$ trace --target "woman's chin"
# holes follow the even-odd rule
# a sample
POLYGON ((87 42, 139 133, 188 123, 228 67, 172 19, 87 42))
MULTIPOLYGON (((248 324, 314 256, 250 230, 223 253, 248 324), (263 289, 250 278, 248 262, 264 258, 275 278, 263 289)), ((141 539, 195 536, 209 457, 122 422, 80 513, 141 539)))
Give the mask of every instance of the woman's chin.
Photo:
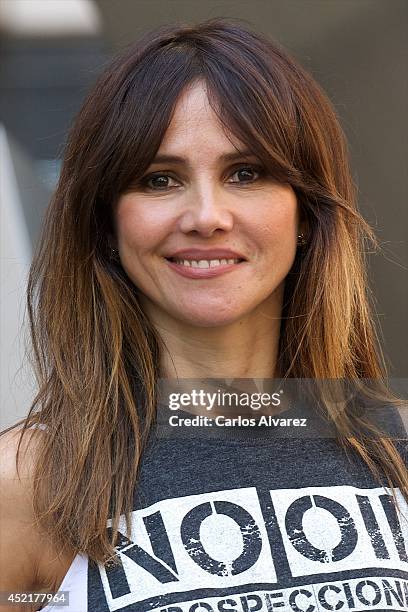
POLYGON ((179 321, 187 325, 205 328, 219 328, 230 325, 242 319, 243 313, 241 308, 239 312, 236 310, 223 311, 219 309, 204 309, 200 310, 191 310, 177 313, 176 316, 179 321))

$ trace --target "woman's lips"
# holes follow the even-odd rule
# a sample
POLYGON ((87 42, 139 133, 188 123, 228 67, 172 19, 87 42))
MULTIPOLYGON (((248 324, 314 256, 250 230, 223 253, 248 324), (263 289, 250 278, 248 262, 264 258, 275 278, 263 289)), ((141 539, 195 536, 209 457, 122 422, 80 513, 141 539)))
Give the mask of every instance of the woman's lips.
POLYGON ((187 266, 182 263, 178 263, 169 259, 165 259, 170 268, 182 276, 193 279, 199 279, 216 277, 237 269, 245 263, 245 261, 241 261, 236 263, 229 263, 223 264, 221 263, 215 266, 206 268, 187 266))

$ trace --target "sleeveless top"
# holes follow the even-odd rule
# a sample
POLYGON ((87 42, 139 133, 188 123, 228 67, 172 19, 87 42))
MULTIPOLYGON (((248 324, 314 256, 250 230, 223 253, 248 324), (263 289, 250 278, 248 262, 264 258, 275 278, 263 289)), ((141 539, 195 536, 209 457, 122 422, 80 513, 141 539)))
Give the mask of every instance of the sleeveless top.
MULTIPOLYGON (((399 510, 393 505, 391 491, 379 485, 361 459, 346 454, 333 438, 307 438, 271 435, 270 428, 238 427, 222 432, 206 432, 192 427, 190 436, 177 431, 166 437, 155 430, 145 451, 133 502, 131 538, 127 536, 124 519, 120 524, 121 539, 116 547, 119 565, 105 566, 89 561, 86 555, 77 554, 59 589, 69 592, 69 607, 47 605, 42 612, 228 612, 314 612, 331 610, 352 611, 383 611, 408 610, 408 505, 397 488, 399 510)), ((396 443, 407 466, 408 454, 406 439, 396 443)))

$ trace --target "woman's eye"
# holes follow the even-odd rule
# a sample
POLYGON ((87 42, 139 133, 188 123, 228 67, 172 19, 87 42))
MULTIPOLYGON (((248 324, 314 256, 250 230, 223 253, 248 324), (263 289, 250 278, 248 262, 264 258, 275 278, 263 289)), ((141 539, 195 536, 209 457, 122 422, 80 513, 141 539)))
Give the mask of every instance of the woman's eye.
POLYGON ((144 183, 149 189, 158 190, 164 190, 173 187, 179 186, 179 183, 174 179, 168 175, 164 174, 158 174, 145 178, 144 183))
MULTIPOLYGON (((149 190, 154 191, 165 191, 180 186, 180 182, 168 174, 162 173, 148 175, 142 180, 142 185, 149 190)), ((244 166, 239 168, 231 175, 227 181, 228 183, 239 184, 246 184, 252 183, 259 179, 262 174, 262 169, 251 166, 244 166)))
POLYGON ((252 182, 256 180, 260 177, 260 171, 250 166, 242 167, 235 171, 231 176, 228 182, 233 183, 245 183, 252 182))

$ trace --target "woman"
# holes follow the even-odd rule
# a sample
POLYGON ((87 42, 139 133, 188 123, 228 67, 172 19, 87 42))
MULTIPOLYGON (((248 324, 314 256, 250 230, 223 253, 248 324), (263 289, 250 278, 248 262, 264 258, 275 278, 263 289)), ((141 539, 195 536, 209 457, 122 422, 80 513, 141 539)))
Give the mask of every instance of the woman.
POLYGON ((362 242, 373 235, 357 211, 344 138, 330 103, 310 76, 275 44, 235 23, 216 20, 190 28, 170 27, 154 32, 119 56, 102 76, 82 108, 70 136, 57 190, 50 206, 29 281, 29 310, 40 388, 22 435, 21 480, 13 473, 18 434, 7 432, 3 443, 10 466, 5 468, 5 557, 14 559, 3 573, 4 590, 70 590, 70 611, 145 610, 181 611, 230 610, 405 609, 403 582, 408 576, 404 523, 408 486, 402 446, 385 437, 356 435, 360 421, 353 410, 337 410, 327 401, 327 417, 336 430, 336 439, 300 439, 256 436, 241 427, 217 437, 158 437, 155 426, 159 379, 268 378, 383 380, 385 374, 369 314, 362 242))

